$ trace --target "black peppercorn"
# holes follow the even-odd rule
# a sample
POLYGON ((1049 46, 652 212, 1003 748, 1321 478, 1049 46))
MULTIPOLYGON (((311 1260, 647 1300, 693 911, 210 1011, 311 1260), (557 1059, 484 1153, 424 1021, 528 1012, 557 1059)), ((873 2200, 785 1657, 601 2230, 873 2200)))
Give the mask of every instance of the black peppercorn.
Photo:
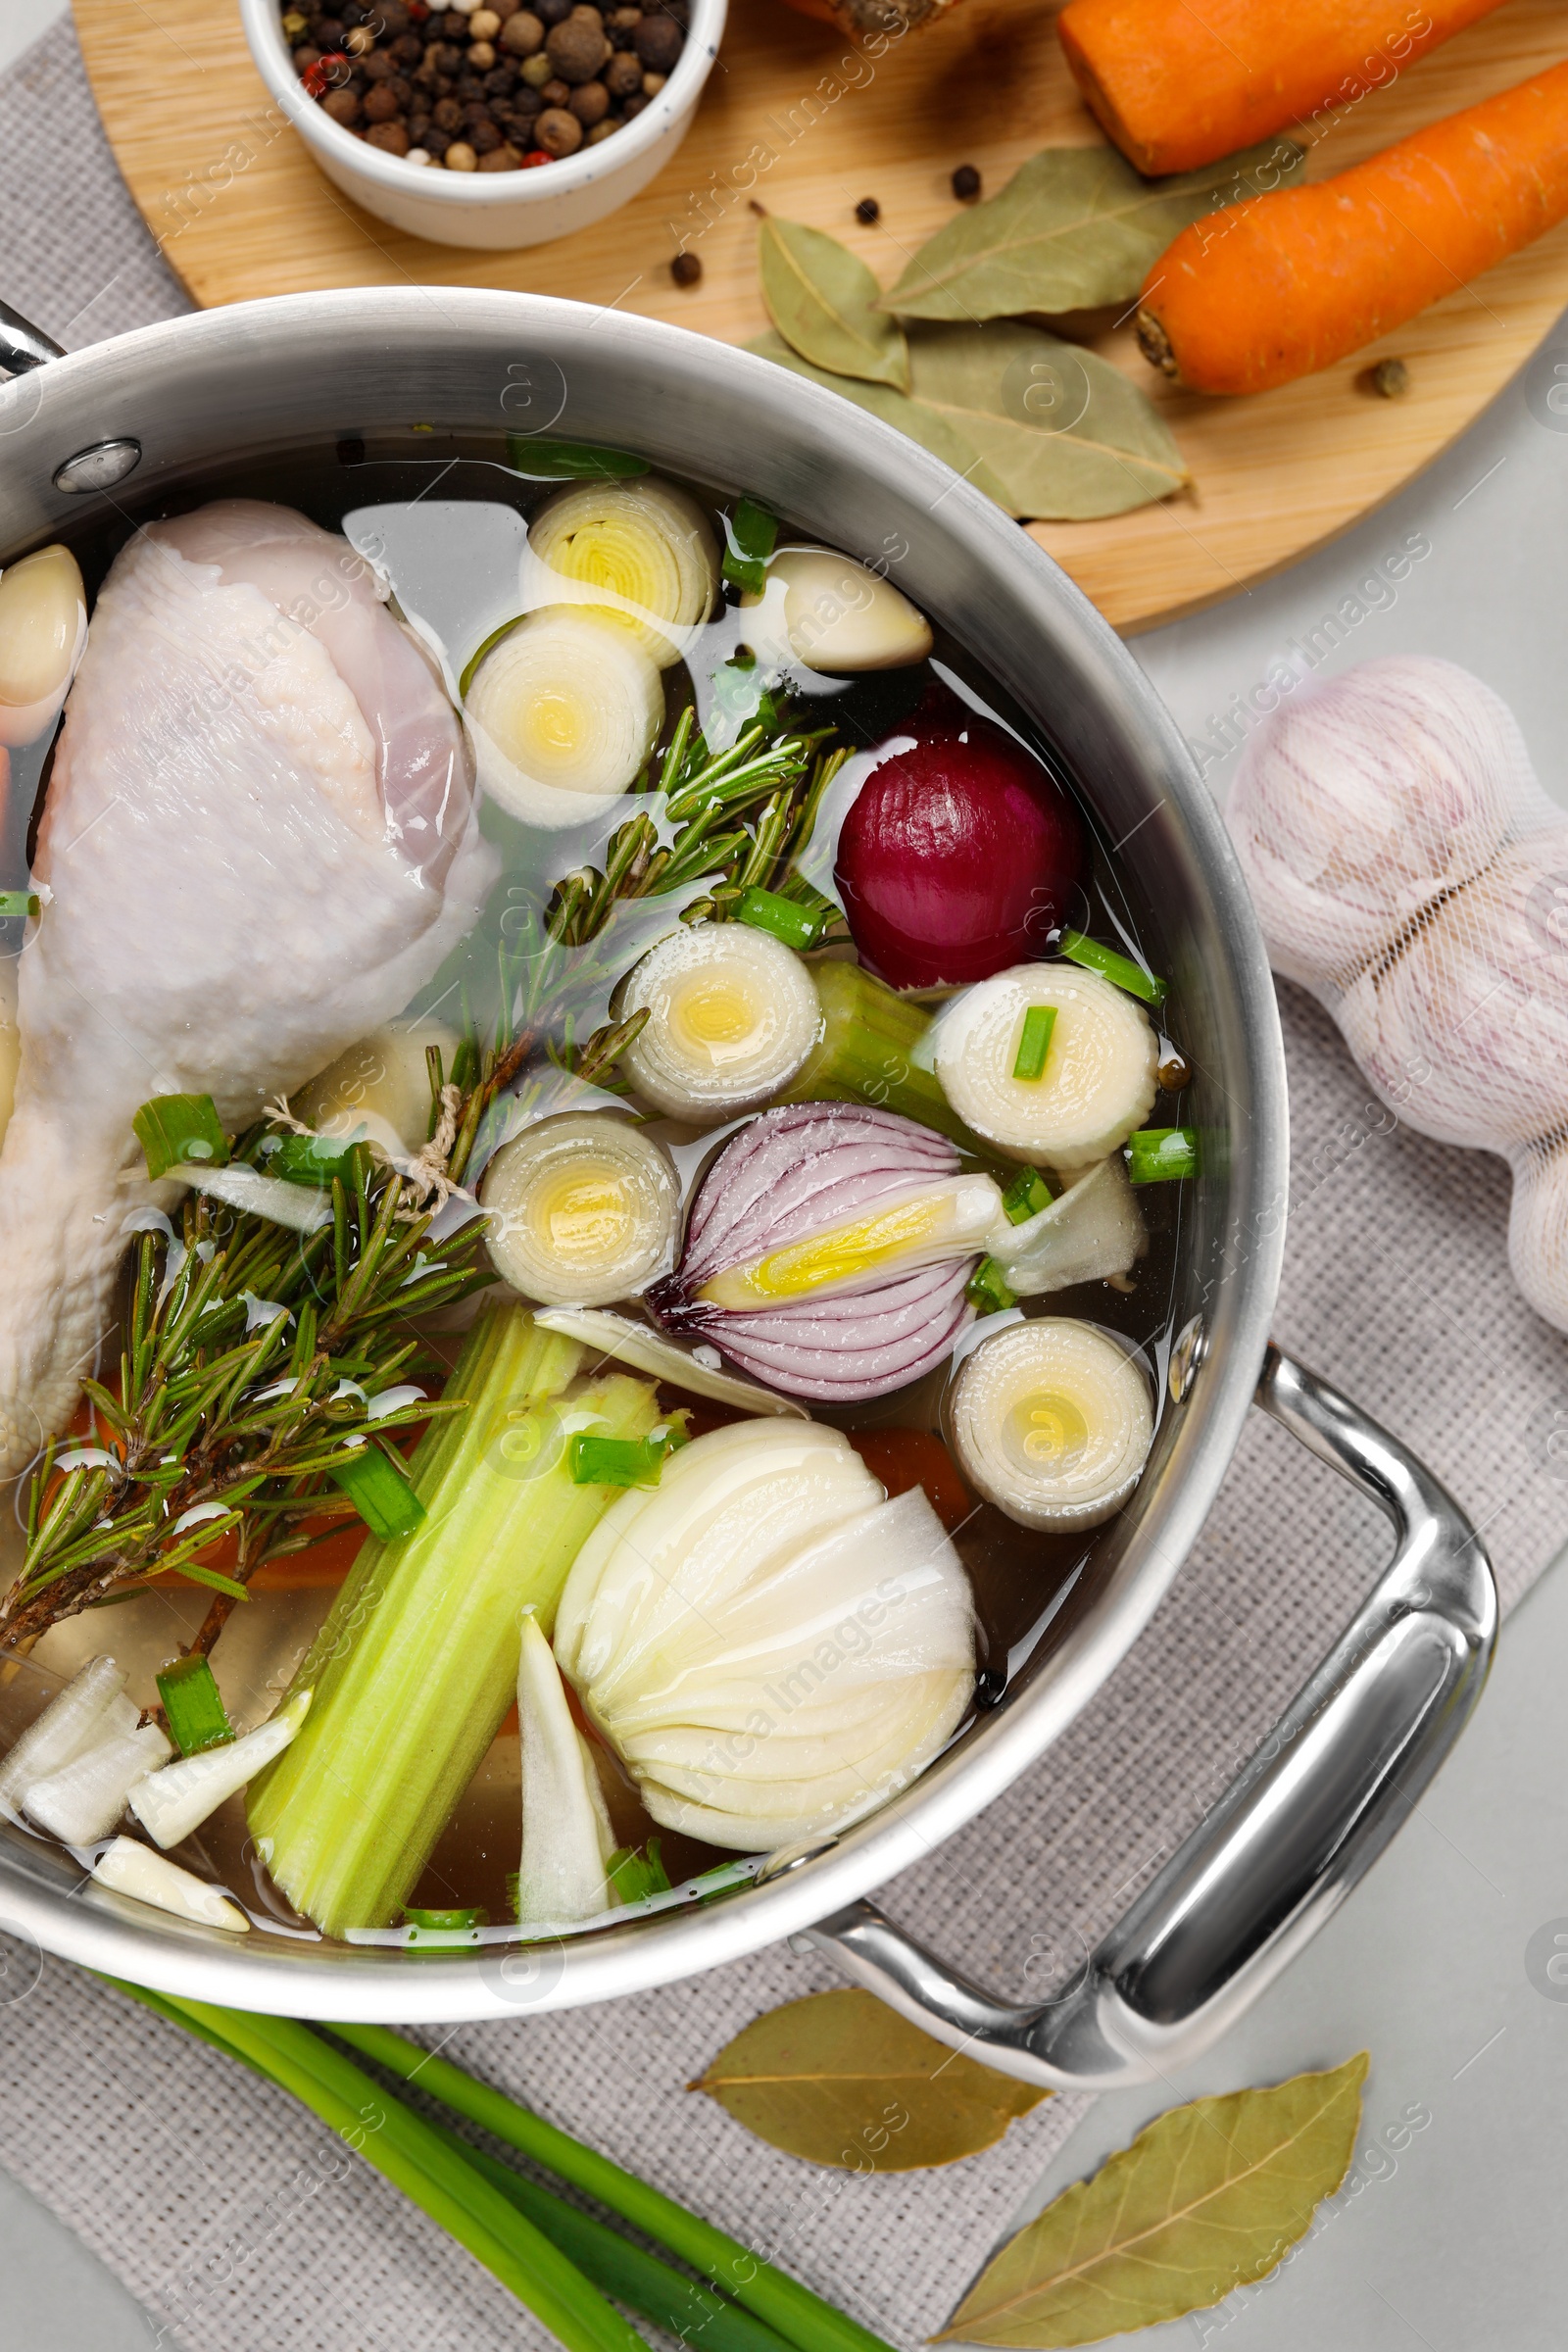
POLYGON ((865 197, 858 201, 856 207, 856 218, 863 225, 874 225, 880 219, 880 209, 878 200, 873 197, 865 197))
POLYGON ((684 288, 694 286, 700 282, 703 273, 701 259, 695 252, 684 251, 677 254, 670 263, 670 274, 675 284, 684 288))
POLYGON ((982 183, 980 172, 971 165, 961 165, 953 172, 951 183, 954 196, 960 201, 970 201, 980 196, 982 183))

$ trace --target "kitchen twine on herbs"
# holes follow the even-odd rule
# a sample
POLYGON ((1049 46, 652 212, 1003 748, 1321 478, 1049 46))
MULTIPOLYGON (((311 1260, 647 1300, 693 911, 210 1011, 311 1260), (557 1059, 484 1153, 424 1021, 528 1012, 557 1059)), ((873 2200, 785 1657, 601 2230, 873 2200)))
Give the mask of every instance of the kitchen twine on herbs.
MULTIPOLYGON (((152 2314, 156 2338, 213 2352, 488 2352, 547 2339, 496 2282, 290 2098, 69 1967, 9 1944, 0 1987, 0 2162, 79 2233, 152 2314)), ((1373 1509, 1260 1416, 1252 1416, 1217 1507, 1166 1603, 1096 1702, 1010 1794, 880 1895, 890 1913, 969 1972, 1019 1997, 1042 1995, 1072 1970, 1228 1782, 1357 1605, 1389 1554, 1387 1528, 1373 1509)), ((1410 1135, 1373 1101, 1322 1009, 1290 986, 1281 988, 1294 1125, 1290 1240, 1275 1337, 1416 1446, 1486 1531, 1507 1606, 1520 1597, 1568 1533, 1568 1344, 1529 1313, 1507 1275, 1504 1163, 1410 1135)), ((768 2255, 896 2343, 911 2348, 941 2326, 1089 2102, 1078 2096, 1049 2099, 983 2155, 929 2174, 885 2174, 867 2144, 860 2173, 827 2173, 767 2149, 685 2084, 742 2025, 768 2007, 840 1981, 828 1963, 773 1949, 686 1984, 591 2010, 419 2034, 768 2255)), ((0 218, 28 224, 7 257, 5 298, 72 346, 188 307, 118 179, 66 21, 36 45, 0 92, 0 218)))

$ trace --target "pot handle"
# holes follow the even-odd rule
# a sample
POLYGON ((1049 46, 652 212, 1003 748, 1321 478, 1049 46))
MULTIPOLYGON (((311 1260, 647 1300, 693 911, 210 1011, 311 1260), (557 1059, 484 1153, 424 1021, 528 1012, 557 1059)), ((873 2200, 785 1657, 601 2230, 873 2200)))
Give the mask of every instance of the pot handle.
POLYGON ((1490 1666, 1498 1611, 1492 1568, 1479 1537, 1453 1499, 1411 1453, 1343 1396, 1270 1346, 1255 1397, 1262 1408, 1385 1509, 1398 1533, 1394 1561, 1364 1605, 1234 1784, 1101 1943, 1080 1979, 1042 2004, 1003 2002, 949 1968, 864 1901, 852 1904, 792 1940, 797 1949, 818 1948, 926 2032, 1009 2076, 1057 2088, 1113 2088, 1163 2077, 1216 2041, 1320 1928, 1396 1834, 1469 1719, 1490 1666))

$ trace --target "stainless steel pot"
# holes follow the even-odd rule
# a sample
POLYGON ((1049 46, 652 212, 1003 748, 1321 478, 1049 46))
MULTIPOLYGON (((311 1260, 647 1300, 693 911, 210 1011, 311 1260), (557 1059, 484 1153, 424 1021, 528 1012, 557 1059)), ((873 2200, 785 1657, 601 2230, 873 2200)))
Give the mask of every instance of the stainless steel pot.
POLYGON ((430 422, 466 430, 552 431, 635 447, 657 463, 758 496, 835 545, 872 557, 899 548, 896 579, 980 656, 1086 779, 1126 865, 1156 911, 1198 1078, 1197 1120, 1210 1140, 1183 1253, 1169 1398, 1150 1468, 1131 1505, 1108 1528, 1052 1643, 907 1795, 837 1840, 776 1859, 756 1886, 699 1912, 664 1913, 564 1943, 446 1956, 247 1939, 167 1920, 83 1882, 67 1855, 9 1829, 0 1847, 0 1919, 71 1959, 171 1991, 266 2011, 357 2020, 459 2020, 586 2004, 682 1978, 788 1936, 823 1949, 929 2032, 1027 2080, 1065 2087, 1136 2082, 1183 2061, 1218 2034, 1321 1924, 1385 1844, 1444 1757, 1479 1695, 1494 1637, 1495 1595, 1485 1549, 1451 1499, 1395 1439, 1267 1345, 1283 1245, 1288 1177, 1286 1081, 1274 995, 1258 929, 1222 825, 1172 721, 1114 634, 1052 562, 1001 513, 916 446, 832 396, 736 349, 618 314, 526 296, 408 286, 264 301, 160 324, 68 358, 9 313, 0 322, 0 556, 50 538, 97 499, 132 510, 199 467, 260 450, 430 422), (1106 1938, 1068 1996, 1024 2008, 991 1997, 887 1922, 864 1897, 1003 1794, 1092 1698, 1168 1590, 1210 1507, 1253 1400, 1382 1505, 1397 1530, 1396 1554, 1364 1607, 1226 1796, 1106 1938))

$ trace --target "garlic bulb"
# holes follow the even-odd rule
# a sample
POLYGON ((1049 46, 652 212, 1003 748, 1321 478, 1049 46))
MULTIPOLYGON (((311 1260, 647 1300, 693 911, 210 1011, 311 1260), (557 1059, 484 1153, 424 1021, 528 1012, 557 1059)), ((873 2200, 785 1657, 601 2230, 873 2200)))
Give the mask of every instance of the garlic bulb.
POLYGON ((792 661, 812 671, 849 674, 908 665, 924 660, 931 652, 934 637, 925 615, 885 578, 843 555, 818 547, 793 547, 780 550, 768 561, 765 591, 742 596, 743 609, 760 609, 760 649, 765 662, 792 661))
POLYGON ((1312 987, 1343 981, 1387 947, 1426 905, 1480 872, 1505 837, 1516 806, 1539 792, 1518 725, 1500 698, 1459 666, 1428 657, 1396 657, 1362 663, 1321 686, 1298 687, 1250 737, 1225 812, 1277 972, 1312 987))
POLYGON ((86 644, 88 622, 83 582, 75 560, 65 547, 56 543, 7 566, 0 575, 0 747, 21 747, 35 741, 52 723, 61 709, 86 644))
POLYGON ((822 1014, 808 970, 796 954, 775 937, 743 922, 685 925, 657 944, 617 989, 613 1009, 617 1020, 646 1009, 649 1019, 620 1060, 638 1095, 671 1117, 696 1125, 716 1124, 763 1103, 795 1076, 821 1034, 822 1014))
POLYGON ((555 1652, 597 1727, 633 1775, 652 1815, 669 1828, 740 1850, 769 1849, 859 1819, 905 1786, 936 1755, 961 1720, 973 1694, 974 1634, 968 1584, 951 1542, 919 1488, 891 1501, 838 1431, 773 1420, 734 1425, 698 1440, 668 1461, 659 1490, 627 1492, 579 1551, 559 1605, 555 1652))
POLYGON ((711 524, 695 499, 668 483, 651 475, 635 481, 585 482, 561 491, 542 507, 530 523, 519 584, 524 608, 577 602, 612 615, 661 668, 675 662, 711 610, 718 579, 718 552, 711 524))
POLYGON ((951 1429, 955 1453, 968 1482, 1006 1514, 1025 1526, 1074 1533, 1099 1525, 1123 1506, 1143 1473, 1153 1432, 1149 1383, 1140 1365, 1110 1336, 1092 1325, 1059 1317, 1015 1322, 981 1343, 964 1363, 952 1398, 951 1429))
POLYGON ((523 1619, 517 1689, 521 1756, 522 1845, 518 1882, 517 1917, 522 1924, 564 1923, 592 1918, 610 1906, 612 1898, 605 1868, 616 1844, 589 1745, 573 1723, 557 1664, 536 1617, 531 1611, 523 1619))
POLYGON ((964 991, 941 1013, 932 1034, 936 1073, 950 1104, 972 1129, 1012 1158, 1062 1170, 1082 1168, 1108 1157, 1147 1117, 1155 1096, 1158 1042, 1146 1013, 1131 997, 1095 972, 1062 962, 1017 965, 964 991), (1043 1066, 1036 1075, 1018 1076, 1026 1019, 1035 1006, 1054 1013, 1043 1066))
POLYGON ((607 613, 559 605, 532 612, 482 653, 465 694, 465 710, 474 739, 480 784, 500 805, 523 822, 548 830, 574 825, 604 813, 631 787, 653 748, 664 713, 661 673, 639 637, 607 613))
POLYGON ((536 1123, 501 1149, 488 1163, 479 1193, 491 1220, 487 1240, 492 1259, 503 1278, 525 1298, 547 1304, 595 1306, 635 1296, 672 1262, 681 1197, 672 1163, 662 1150, 620 1113, 567 1113, 536 1123))
MULTIPOLYGON (((1513 1278, 1532 1309, 1559 1331, 1568 1332, 1568 1149, 1555 1138, 1514 1157, 1514 1180, 1508 1231, 1508 1253, 1513 1278)), ((1553 1465, 1558 1478, 1568 1471, 1568 1457, 1553 1465)))
POLYGON ((1144 1219, 1120 1156, 1105 1159, 1078 1177, 1050 1205, 1017 1226, 1001 1223, 992 1238, 990 1250, 1008 1288, 1019 1297, 1040 1295, 1127 1272, 1149 1247, 1144 1219))
POLYGON ((249 1933, 250 1920, 220 1888, 213 1886, 130 1838, 118 1836, 92 1865, 92 1879, 106 1887, 194 1923, 220 1928, 231 1933, 249 1933))

